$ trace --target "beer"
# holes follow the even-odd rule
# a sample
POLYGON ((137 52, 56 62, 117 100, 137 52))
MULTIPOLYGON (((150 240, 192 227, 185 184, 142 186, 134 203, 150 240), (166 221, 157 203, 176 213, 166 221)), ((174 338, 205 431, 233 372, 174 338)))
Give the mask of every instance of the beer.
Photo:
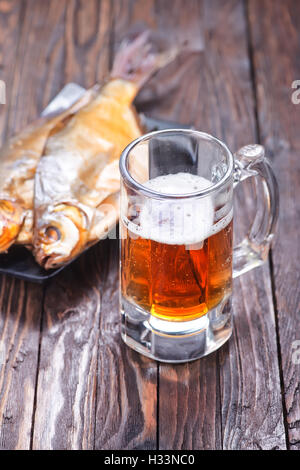
MULTIPOLYGON (((232 212, 219 220, 215 221, 215 210, 211 197, 187 201, 183 199, 177 201, 148 199, 138 211, 138 216, 132 221, 122 218, 122 238, 121 251, 122 265, 121 288, 123 296, 129 301, 158 318, 170 321, 185 321, 199 318, 216 306, 231 292, 232 270, 232 212)), ((182 194, 200 191, 210 185, 209 181, 200 176, 184 173, 156 177, 143 185, 151 189, 163 194, 182 194)))

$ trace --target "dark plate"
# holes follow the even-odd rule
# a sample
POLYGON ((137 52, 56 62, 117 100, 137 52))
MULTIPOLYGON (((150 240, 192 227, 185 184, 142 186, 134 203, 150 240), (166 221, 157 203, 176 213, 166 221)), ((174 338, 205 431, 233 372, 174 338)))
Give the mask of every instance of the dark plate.
MULTIPOLYGON (((68 264, 58 268, 50 270, 46 270, 37 264, 33 256, 26 248, 19 246, 14 246, 10 248, 8 253, 4 254, 0 254, 0 273, 11 275, 24 280, 41 283, 49 279, 57 274, 67 266, 68 264)), ((143 125, 148 133, 152 131, 175 128, 190 128, 190 126, 182 125, 174 122, 151 118, 142 115, 141 117, 143 125)), ((85 256, 84 252, 79 256, 85 256)))

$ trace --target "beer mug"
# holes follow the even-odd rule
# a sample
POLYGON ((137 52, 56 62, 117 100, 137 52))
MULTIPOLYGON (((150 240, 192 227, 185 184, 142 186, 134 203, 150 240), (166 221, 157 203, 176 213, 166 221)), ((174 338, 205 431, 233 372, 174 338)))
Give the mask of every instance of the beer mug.
POLYGON ((120 267, 120 289, 121 335, 126 344, 142 354, 160 361, 173 363, 194 360, 215 351, 230 338, 232 331, 231 299, 232 295, 232 279, 262 264, 266 261, 278 218, 278 189, 274 175, 260 145, 247 145, 233 155, 225 144, 211 135, 193 130, 170 129, 147 134, 134 141, 123 151, 120 161, 121 182, 120 227, 121 260, 120 267), (262 187, 253 224, 246 238, 237 246, 233 248, 233 188, 242 181, 253 176, 256 184, 262 187))

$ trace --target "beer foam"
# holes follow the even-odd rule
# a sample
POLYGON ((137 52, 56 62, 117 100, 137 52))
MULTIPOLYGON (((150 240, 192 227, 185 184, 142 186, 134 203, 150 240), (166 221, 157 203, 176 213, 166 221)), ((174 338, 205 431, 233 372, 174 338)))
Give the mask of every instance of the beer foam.
MULTIPOLYGON (((212 198, 209 195, 202 198, 183 199, 173 200, 175 199, 160 200, 152 198, 145 198, 143 206, 140 209, 139 219, 134 222, 127 222, 127 228, 134 234, 143 238, 153 240, 162 243, 176 245, 186 245, 193 249, 199 248, 204 240, 221 229, 230 222, 223 220, 214 225, 214 207, 212 198)), ((174 194, 182 195, 200 191, 206 189, 211 185, 210 181, 200 176, 186 173, 179 173, 159 176, 144 183, 144 186, 162 194, 174 194)))
MULTIPOLYGON (((220 231, 228 225, 232 219, 233 212, 232 209, 220 220, 215 223, 215 212, 213 200, 210 195, 201 198, 177 199, 165 199, 145 198, 142 206, 139 206, 139 217, 133 221, 125 220, 123 221, 133 236, 141 237, 162 243, 174 245, 185 245, 189 249, 200 249, 204 240, 220 231)), ((146 187, 162 194, 172 194, 181 195, 199 192, 211 186, 211 182, 205 178, 200 176, 186 173, 178 173, 156 177, 142 184, 146 187)))
POLYGON ((149 180, 145 183, 143 183, 144 186, 157 192, 164 194, 174 194, 179 195, 202 191, 212 185, 210 181, 203 177, 193 174, 180 172, 176 174, 171 174, 159 176, 149 180))

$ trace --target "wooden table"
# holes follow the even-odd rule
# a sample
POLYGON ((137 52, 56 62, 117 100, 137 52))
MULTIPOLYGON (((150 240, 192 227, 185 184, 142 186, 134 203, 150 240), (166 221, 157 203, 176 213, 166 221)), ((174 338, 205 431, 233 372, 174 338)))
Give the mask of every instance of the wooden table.
MULTIPOLYGON (((267 264, 237 279, 234 286, 234 333, 230 341, 216 353, 192 363, 175 366, 155 363, 124 347, 120 339, 118 305, 118 241, 108 240, 102 242, 45 286, 25 282, 4 276, 0 277, 0 336, 4 360, 0 370, 0 447, 7 449, 300 449, 300 400, 299 251, 297 192, 299 198, 300 104, 292 104, 292 82, 300 77, 300 2, 291 0, 206 1, 130 0, 75 1, 71 0, 0 0, 0 77, 7 85, 7 105, 0 105, 0 130, 2 140, 35 118, 65 83, 72 81, 87 87, 107 76, 117 44, 132 24, 141 21, 164 32, 175 40, 185 35, 202 51, 182 58, 154 78, 137 100, 138 109, 150 115, 193 125, 226 141, 232 150, 250 142, 261 142, 266 148, 279 181, 281 202, 279 231, 267 264)), ((237 237, 246 231, 253 211, 244 205, 251 200, 251 188, 245 185, 238 193, 235 229, 237 237)))

